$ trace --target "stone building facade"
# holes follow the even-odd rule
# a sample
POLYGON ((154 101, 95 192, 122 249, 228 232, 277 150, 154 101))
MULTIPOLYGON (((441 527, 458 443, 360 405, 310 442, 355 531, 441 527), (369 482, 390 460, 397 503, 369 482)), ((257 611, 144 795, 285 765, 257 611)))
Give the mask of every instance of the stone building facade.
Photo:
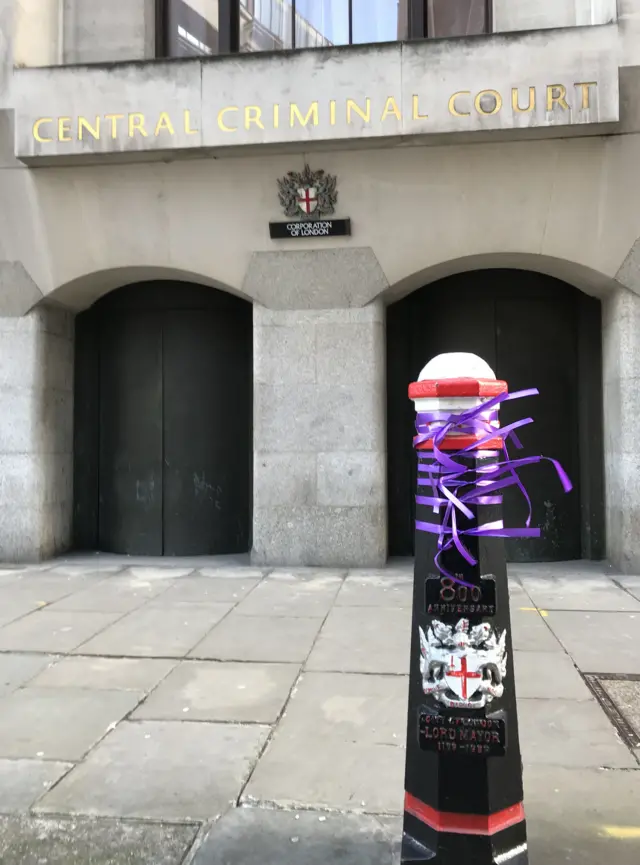
POLYGON ((512 546, 512 559, 606 558, 627 573, 640 569, 640 351, 640 0, 584 0, 567 2, 374 0, 379 18, 358 18, 359 3, 299 0, 294 11, 286 0, 155 3, 150 0, 0 0, 0 400, 0 559, 35 559, 73 548, 169 555, 250 551, 259 564, 381 566, 389 555, 411 555, 411 410, 405 388, 435 352, 476 350, 513 386, 539 386, 540 402, 527 407, 539 422, 524 445, 564 460, 577 488, 566 500, 545 475, 533 481, 534 519, 548 538, 529 553, 512 546), (351 234, 271 238, 270 223, 298 223, 282 211, 277 182, 306 166, 336 179, 337 203, 328 221, 349 220, 351 234))

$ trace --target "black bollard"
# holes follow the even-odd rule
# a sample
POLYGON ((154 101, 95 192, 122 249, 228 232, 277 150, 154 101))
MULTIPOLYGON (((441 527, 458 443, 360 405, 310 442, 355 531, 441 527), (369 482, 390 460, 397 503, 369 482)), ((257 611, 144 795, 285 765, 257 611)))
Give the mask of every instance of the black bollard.
POLYGON ((453 411, 459 415, 507 392, 507 383, 496 381, 490 369, 474 355, 443 355, 431 362, 409 390, 420 419, 429 418, 416 440, 419 460, 405 789, 404 822, 401 862, 437 865, 527 865, 528 861, 507 576, 503 536, 496 526, 502 515, 499 495, 480 496, 480 490, 497 479, 497 464, 504 459, 503 439, 497 431, 497 407, 441 436, 434 455, 433 437, 453 411), (459 485, 451 485, 455 496, 464 500, 465 492, 476 492, 461 509, 440 504, 435 514, 433 500, 448 501, 430 480, 439 476, 427 468, 450 458, 457 464, 459 485), (482 440, 482 449, 463 450, 482 440))

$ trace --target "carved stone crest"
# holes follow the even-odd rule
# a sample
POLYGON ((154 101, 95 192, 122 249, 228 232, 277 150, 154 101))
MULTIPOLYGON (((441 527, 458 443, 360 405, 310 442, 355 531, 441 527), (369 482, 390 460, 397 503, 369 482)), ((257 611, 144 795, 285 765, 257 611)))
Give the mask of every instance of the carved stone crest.
POLYGON ((286 176, 278 180, 279 198, 281 204, 287 217, 305 219, 322 218, 333 215, 338 196, 337 189, 337 178, 321 170, 313 172, 306 163, 302 172, 288 172, 286 176))
POLYGON ((483 708, 495 698, 500 698, 504 691, 503 681, 507 671, 506 630, 498 635, 491 624, 485 623, 471 627, 468 619, 460 619, 455 626, 448 626, 437 620, 432 621, 426 633, 420 627, 421 669, 423 692, 449 708, 483 708))

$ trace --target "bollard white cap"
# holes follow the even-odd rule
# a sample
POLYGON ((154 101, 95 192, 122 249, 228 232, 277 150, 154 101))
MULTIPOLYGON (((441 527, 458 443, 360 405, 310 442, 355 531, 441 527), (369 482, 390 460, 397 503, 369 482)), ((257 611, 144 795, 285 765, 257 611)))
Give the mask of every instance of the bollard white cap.
POLYGON ((471 353, 456 352, 441 354, 430 360, 420 373, 418 381, 429 380, 458 378, 489 379, 496 380, 495 374, 489 365, 480 357, 471 353))
POLYGON ((508 389, 505 383, 497 381, 495 373, 483 359, 473 353, 456 352, 441 354, 431 359, 420 373, 417 383, 410 387, 410 397, 415 405, 416 412, 451 411, 464 411, 479 405, 492 396, 508 389), (446 395, 438 393, 438 384, 448 380, 454 380, 460 383, 459 393, 455 394, 456 387, 446 387, 446 395), (433 388, 418 387, 420 382, 433 383, 433 388), (480 383, 475 389, 464 386, 466 382, 470 384, 480 383))

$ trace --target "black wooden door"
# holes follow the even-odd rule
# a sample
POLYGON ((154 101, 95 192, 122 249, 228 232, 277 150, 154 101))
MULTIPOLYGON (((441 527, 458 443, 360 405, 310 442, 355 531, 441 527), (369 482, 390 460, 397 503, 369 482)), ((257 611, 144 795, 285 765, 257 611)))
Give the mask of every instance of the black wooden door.
MULTIPOLYGON (((410 555, 413 551, 416 461, 411 445, 415 412, 407 396, 407 383, 415 379, 428 360, 442 352, 465 351, 477 354, 488 362, 499 378, 507 380, 511 391, 536 386, 541 396, 504 405, 501 411, 502 424, 531 415, 536 421, 520 435, 527 455, 543 454, 559 459, 574 483, 574 492, 565 496, 550 464, 527 468, 522 476, 533 503, 532 525, 541 527, 543 536, 540 540, 508 540, 507 554, 510 561, 556 561, 581 557, 580 466, 577 412, 578 388, 578 337, 580 292, 548 277, 522 271, 500 270, 461 274, 428 286, 388 309, 388 441, 389 537, 390 555, 410 555)), ((510 526, 522 525, 526 515, 526 505, 515 489, 505 495, 505 522, 510 526)))
POLYGON ((135 555, 196 555, 246 552, 250 546, 252 355, 251 307, 245 302, 214 291, 184 284, 154 283, 116 291, 77 319, 76 364, 76 395, 74 493, 75 536, 78 547, 135 555))
POLYGON ((164 551, 166 555, 208 554, 245 551, 248 545, 246 518, 248 507, 249 402, 246 383, 250 376, 245 359, 238 357, 236 328, 232 317, 225 313, 206 310, 177 310, 164 321, 164 551))
POLYGON ((163 441, 162 418, 162 317, 158 313, 128 310, 105 316, 102 322, 100 346, 99 507, 99 534, 101 549, 135 555, 161 555, 163 547, 162 532, 162 463, 163 441))

